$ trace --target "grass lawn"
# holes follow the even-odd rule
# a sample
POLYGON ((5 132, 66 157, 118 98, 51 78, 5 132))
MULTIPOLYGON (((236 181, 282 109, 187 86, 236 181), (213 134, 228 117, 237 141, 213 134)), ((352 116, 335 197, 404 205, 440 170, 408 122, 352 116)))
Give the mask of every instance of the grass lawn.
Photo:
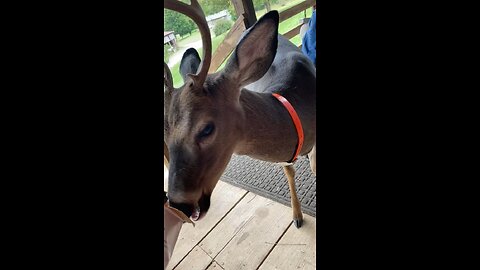
POLYGON ((191 35, 183 37, 182 39, 178 39, 177 41, 177 45, 180 47, 185 47, 185 45, 199 40, 201 39, 201 37, 200 33, 198 29, 195 29, 191 34, 191 35))
MULTIPOLYGON (((305 18, 305 16, 304 11, 301 12, 280 23, 279 26, 279 32, 280 34, 284 34, 299 25, 301 19, 305 18)), ((301 45, 301 40, 299 35, 297 35, 292 38, 289 40, 297 46, 301 45)), ((312 8, 308 8, 306 11, 306 18, 310 18, 312 14, 312 8)), ((298 1, 290 5, 287 8, 297 3, 302 1, 298 1)), ((282 8, 281 10, 285 9, 286 8, 282 8)))

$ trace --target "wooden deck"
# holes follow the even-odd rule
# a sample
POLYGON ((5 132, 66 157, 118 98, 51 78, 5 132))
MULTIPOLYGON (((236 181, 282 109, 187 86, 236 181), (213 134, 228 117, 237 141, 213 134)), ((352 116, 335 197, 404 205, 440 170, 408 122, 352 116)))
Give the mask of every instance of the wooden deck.
MULTIPOLYGON (((207 215, 194 226, 185 223, 181 231, 173 254, 167 269, 188 270, 219 270, 258 269, 262 270, 273 269, 289 270, 300 269, 316 269, 316 218, 304 214, 304 225, 298 230, 292 223, 292 212, 291 208, 224 182, 219 181, 212 195, 210 208, 207 215)), ((165 178, 164 188, 167 188, 167 182, 165 178)))

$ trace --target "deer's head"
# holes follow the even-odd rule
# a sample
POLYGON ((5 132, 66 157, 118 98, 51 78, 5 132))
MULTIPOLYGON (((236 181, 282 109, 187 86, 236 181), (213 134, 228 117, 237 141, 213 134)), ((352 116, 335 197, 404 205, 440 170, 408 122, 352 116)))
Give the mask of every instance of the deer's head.
POLYGON ((165 7, 184 13, 196 22, 202 35, 204 60, 201 61, 198 54, 193 48, 185 51, 180 67, 180 71, 185 83, 178 89, 173 87, 172 77, 169 68, 164 62, 165 95, 164 112, 164 140, 169 150, 169 174, 168 193, 170 204, 195 219, 206 213, 210 204, 210 197, 229 161, 237 144, 242 138, 242 133, 245 123, 239 100, 241 88, 259 79, 268 71, 276 53, 279 16, 276 11, 268 13, 246 32, 222 71, 207 75, 211 57, 211 42, 209 29, 202 10, 196 1, 192 0, 191 6, 177 1, 165 1, 165 7))

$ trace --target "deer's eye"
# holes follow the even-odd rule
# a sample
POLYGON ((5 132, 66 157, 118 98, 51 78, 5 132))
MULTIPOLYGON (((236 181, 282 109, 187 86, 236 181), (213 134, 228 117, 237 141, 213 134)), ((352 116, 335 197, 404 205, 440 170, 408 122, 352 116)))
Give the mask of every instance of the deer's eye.
POLYGON ((201 139, 207 137, 212 134, 215 128, 214 124, 212 123, 208 123, 198 135, 199 138, 201 139))

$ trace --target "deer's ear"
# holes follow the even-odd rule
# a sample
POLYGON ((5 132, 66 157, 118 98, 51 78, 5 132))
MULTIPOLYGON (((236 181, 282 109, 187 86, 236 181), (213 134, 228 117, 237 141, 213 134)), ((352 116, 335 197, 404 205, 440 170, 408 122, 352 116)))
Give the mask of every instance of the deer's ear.
POLYGON ((194 48, 190 48, 185 51, 181 60, 180 67, 180 73, 182 77, 184 82, 187 82, 186 78, 187 74, 196 74, 201 61, 198 53, 194 48))
POLYGON ((279 15, 277 11, 270 11, 257 21, 246 33, 237 45, 235 50, 225 67, 224 71, 242 86, 244 86, 261 78, 267 72, 273 61, 276 54, 278 39, 278 33, 279 15))

